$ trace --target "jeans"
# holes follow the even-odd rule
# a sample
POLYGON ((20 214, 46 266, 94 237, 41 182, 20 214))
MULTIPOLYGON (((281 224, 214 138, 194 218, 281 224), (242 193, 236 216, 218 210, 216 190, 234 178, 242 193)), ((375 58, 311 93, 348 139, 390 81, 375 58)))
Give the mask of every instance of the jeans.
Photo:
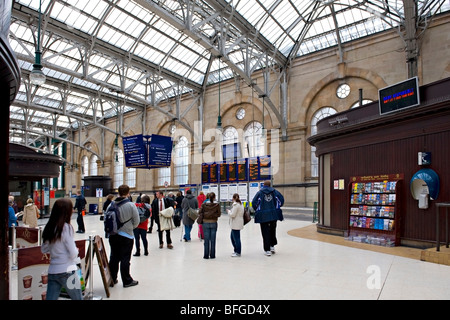
POLYGON ((240 254, 241 254, 241 245, 240 234, 240 230, 231 230, 231 234, 230 236, 231 240, 234 250, 235 253, 240 254))
POLYGON ((135 239, 136 251, 138 254, 140 251, 140 239, 142 239, 144 250, 146 253, 148 250, 148 243, 146 235, 147 231, 146 229, 136 228, 133 231, 135 239))
POLYGON ((80 280, 76 271, 70 271, 72 272, 53 274, 48 274, 48 280, 47 287, 46 300, 58 300, 62 287, 66 288, 66 291, 72 300, 82 300, 82 296, 81 285, 80 280))
POLYGON ((191 231, 193 227, 193 225, 184 225, 185 229, 185 233, 184 238, 185 240, 190 241, 191 239, 191 231))
POLYGON ((182 206, 176 208, 176 213, 179 214, 181 220, 183 216, 183 211, 181 207, 182 206))
POLYGON ((122 281, 124 285, 130 284, 133 280, 130 274, 130 263, 133 245, 133 240, 120 235, 112 235, 109 237, 109 241, 111 249, 109 265, 111 277, 113 281, 117 280, 118 272, 120 263, 120 270, 122 281))
POLYGON ((260 226, 263 239, 263 243, 264 251, 270 251, 270 247, 276 245, 277 243, 276 233, 277 221, 275 220, 276 221, 271 221, 263 223, 260 223, 260 226))
POLYGON ((216 236, 218 226, 217 222, 213 222, 215 223, 203 223, 204 241, 204 254, 203 258, 207 259, 210 258, 215 258, 216 236))
POLYGON ((82 212, 78 212, 77 221, 76 219, 78 226, 78 231, 82 231, 85 232, 85 228, 84 221, 83 217, 82 212))

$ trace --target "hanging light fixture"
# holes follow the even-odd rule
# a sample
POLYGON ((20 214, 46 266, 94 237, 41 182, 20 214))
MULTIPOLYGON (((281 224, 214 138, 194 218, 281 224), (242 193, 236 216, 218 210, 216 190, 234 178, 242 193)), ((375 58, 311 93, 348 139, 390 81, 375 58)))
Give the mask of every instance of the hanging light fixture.
POLYGON ((221 67, 220 62, 221 56, 218 56, 219 62, 219 71, 218 75, 219 79, 218 84, 218 112, 217 129, 221 130, 222 129, 221 110, 221 100, 220 102, 221 94, 221 67))
POLYGON ((117 164, 119 161, 119 152, 118 139, 118 135, 117 133, 114 141, 114 159, 117 164))
POLYGON ((46 77, 42 71, 41 59, 40 42, 41 34, 40 36, 41 26, 41 8, 42 0, 40 0, 39 5, 39 18, 38 27, 37 42, 35 54, 35 62, 33 65, 33 70, 31 71, 30 78, 30 82, 35 85, 39 86, 45 83, 46 79, 46 77))
POLYGON ((118 144, 119 130, 119 99, 118 92, 116 92, 117 94, 116 116, 116 136, 114 142, 114 160, 117 164, 119 161, 119 148, 118 144))

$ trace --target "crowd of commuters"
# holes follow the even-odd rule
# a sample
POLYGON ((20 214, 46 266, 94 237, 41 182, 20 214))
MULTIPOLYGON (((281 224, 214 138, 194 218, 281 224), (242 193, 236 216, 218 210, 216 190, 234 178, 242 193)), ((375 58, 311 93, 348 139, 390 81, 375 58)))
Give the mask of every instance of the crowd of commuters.
MULTIPOLYGON (((184 228, 184 242, 190 242, 192 228, 195 222, 199 227, 199 238, 204 242, 203 259, 212 259, 216 258, 216 236, 218 228, 218 220, 221 215, 221 207, 214 192, 204 195, 202 191, 196 198, 188 189, 185 196, 178 192, 177 197, 167 196, 161 191, 155 192, 153 202, 149 196, 141 193, 135 203, 131 202, 130 189, 126 184, 118 187, 118 196, 115 200, 113 195, 108 195, 103 208, 104 213, 115 205, 118 209, 120 223, 116 233, 107 236, 110 248, 109 268, 113 283, 111 285, 117 284, 119 271, 124 288, 137 285, 138 281, 133 279, 130 273, 130 264, 133 247, 135 247, 135 257, 140 256, 142 243, 145 255, 149 255, 149 245, 146 237, 152 230, 153 222, 158 226, 159 249, 164 249, 164 239, 168 249, 173 249, 171 232, 175 227, 172 221, 174 215, 180 215, 184 228), (192 219, 191 209, 199 215, 196 219, 192 219)), ((85 232, 82 213, 86 205, 86 199, 78 192, 74 207, 70 199, 64 198, 56 200, 53 206, 50 217, 43 231, 43 244, 41 248, 43 253, 49 253, 52 257, 48 271, 49 277, 47 289, 47 299, 57 299, 62 288, 66 289, 71 299, 81 299, 81 288, 67 287, 67 280, 73 276, 79 263, 78 250, 75 245, 74 230, 70 222, 73 211, 77 210, 78 233, 85 232)), ((281 208, 284 202, 283 195, 271 186, 270 181, 266 181, 250 202, 254 212, 254 222, 260 224, 264 253, 269 256, 275 253, 277 221, 283 220, 281 208)), ((232 205, 227 211, 229 216, 230 238, 233 249, 232 257, 240 257, 242 252, 241 231, 244 227, 244 207, 237 193, 232 196, 232 205)), ((39 211, 30 198, 21 213, 30 226, 37 226, 39 211)), ((18 223, 14 207, 14 197, 9 197, 9 224, 18 223)))

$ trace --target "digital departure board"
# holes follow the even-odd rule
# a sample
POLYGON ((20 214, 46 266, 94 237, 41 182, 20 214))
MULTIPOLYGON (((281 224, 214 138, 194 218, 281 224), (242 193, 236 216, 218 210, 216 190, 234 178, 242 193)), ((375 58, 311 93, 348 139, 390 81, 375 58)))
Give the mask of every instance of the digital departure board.
POLYGON ((237 180, 237 165, 236 161, 232 161, 228 163, 228 181, 231 182, 236 182, 237 180))
POLYGON ((260 180, 270 180, 271 178, 271 157, 269 156, 263 156, 259 157, 259 166, 260 180))
POLYGON ((219 165, 219 175, 220 181, 221 183, 229 181, 228 180, 228 166, 226 162, 220 162, 219 165))
POLYGON ((237 177, 238 181, 248 181, 248 171, 247 167, 248 163, 248 159, 246 158, 244 159, 238 159, 237 162, 237 177))
POLYGON ((209 179, 209 164, 205 163, 202 163, 202 184, 208 184, 210 182, 209 179))
POLYGON ((211 163, 209 166, 209 179, 210 183, 217 183, 219 182, 218 175, 218 167, 217 163, 211 163))
POLYGON ((384 114, 419 105, 420 104, 419 91, 418 79, 419 78, 415 77, 399 83, 383 88, 379 90, 379 106, 380 114, 384 114))
POLYGON ((249 158, 248 160, 249 174, 249 180, 251 181, 255 181, 259 180, 259 165, 258 158, 256 157, 252 158, 249 158))
POLYGON ((240 158, 233 161, 223 161, 211 163, 202 163, 202 184, 218 183, 222 184, 253 181, 269 180, 272 178, 271 161, 271 155, 248 158, 240 158))

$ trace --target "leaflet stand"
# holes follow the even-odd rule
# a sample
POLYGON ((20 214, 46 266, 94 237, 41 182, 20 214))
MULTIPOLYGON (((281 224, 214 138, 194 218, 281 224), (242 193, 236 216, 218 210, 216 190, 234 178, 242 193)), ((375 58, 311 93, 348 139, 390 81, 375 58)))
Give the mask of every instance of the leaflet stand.
POLYGON ((102 300, 102 296, 94 296, 93 287, 94 280, 93 275, 93 270, 92 265, 93 267, 94 249, 93 251, 94 245, 94 236, 90 235, 89 238, 89 244, 88 255, 86 258, 86 282, 90 273, 91 277, 89 284, 89 292, 85 295, 84 300, 102 300))

